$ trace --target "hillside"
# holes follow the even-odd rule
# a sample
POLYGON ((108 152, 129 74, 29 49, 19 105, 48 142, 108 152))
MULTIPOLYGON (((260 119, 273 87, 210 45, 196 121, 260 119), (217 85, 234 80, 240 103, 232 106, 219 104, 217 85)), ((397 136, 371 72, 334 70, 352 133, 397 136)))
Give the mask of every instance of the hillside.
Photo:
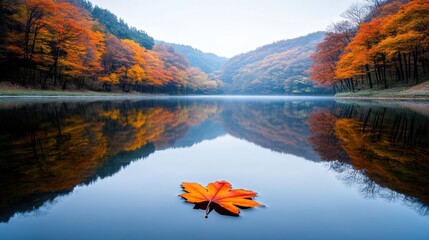
POLYGON ((221 69, 222 67, 228 59, 223 57, 218 56, 212 53, 206 53, 194 48, 190 46, 172 43, 161 41, 154 41, 158 45, 163 45, 173 47, 176 52, 180 52, 185 56, 188 61, 190 66, 199 68, 201 70, 206 73, 210 73, 221 69))
POLYGON ((154 40, 144 31, 130 26, 108 10, 93 6, 91 2, 86 0, 47 0, 29 1, 19 0, 2 3, 0 8, 0 82, 7 82, 14 86, 18 85, 29 89, 58 90, 83 90, 115 92, 130 92, 184 94, 210 94, 217 93, 221 86, 217 81, 209 79, 208 75, 197 68, 189 66, 188 62, 182 54, 167 46, 154 46, 154 40))
POLYGON ((225 84, 228 93, 241 94, 286 94, 301 95, 330 94, 332 90, 313 83, 310 80, 307 72, 311 64, 310 56, 315 50, 315 46, 324 39, 324 32, 317 32, 305 36, 293 39, 276 42, 272 44, 266 45, 248 53, 241 54, 230 59, 225 65, 218 76, 225 84))

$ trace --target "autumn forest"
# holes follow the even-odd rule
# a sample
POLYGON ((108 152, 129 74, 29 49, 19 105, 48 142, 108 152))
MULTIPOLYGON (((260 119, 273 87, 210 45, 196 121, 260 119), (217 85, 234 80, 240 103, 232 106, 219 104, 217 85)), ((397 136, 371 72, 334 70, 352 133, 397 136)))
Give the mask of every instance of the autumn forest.
POLYGON ((318 44, 316 52, 311 56, 313 63, 309 72, 312 79, 318 82, 333 85, 336 91, 354 91, 358 89, 380 86, 387 88, 403 83, 407 84, 412 81, 416 84, 427 79, 429 70, 428 54, 429 46, 429 0, 391 0, 387 1, 371 0, 369 6, 354 4, 343 15, 346 20, 338 22, 329 27, 324 40, 318 44))
POLYGON ((194 0, 119 1, 115 0, 0 0, 0 239, 201 239, 209 240, 230 239, 405 239, 428 240, 429 219, 429 0, 307 0, 299 1, 267 0, 263 1, 231 0, 202 1, 194 0))
POLYGON ((210 79, 205 73, 198 69, 190 66, 182 54, 175 52, 173 48, 165 46, 154 46, 154 40, 144 32, 130 27, 110 12, 91 5, 87 0, 69 0, 65 1, 47 0, 2 0, 0 4, 1 32, 0 52, 2 64, 2 77, 22 85, 40 86, 43 90, 53 87, 65 89, 71 86, 78 89, 89 89, 111 91, 113 86, 118 87, 125 92, 132 90, 154 93, 161 92, 176 94, 197 93, 217 93, 219 86, 218 82, 210 79))
POLYGON ((400 85, 411 85, 426 81, 429 73, 429 28, 429 4, 427 0, 372 0, 354 4, 342 14, 343 20, 332 24, 325 31, 288 41, 281 41, 229 59, 206 54, 191 47, 156 41, 144 31, 131 27, 108 10, 95 6, 86 0, 1 0, 0 5, 0 63, 1 81, 7 81, 18 85, 41 89, 88 90, 103 92, 126 92, 184 94, 274 94, 297 95, 330 95, 337 92, 352 92, 364 89, 388 88, 400 85))

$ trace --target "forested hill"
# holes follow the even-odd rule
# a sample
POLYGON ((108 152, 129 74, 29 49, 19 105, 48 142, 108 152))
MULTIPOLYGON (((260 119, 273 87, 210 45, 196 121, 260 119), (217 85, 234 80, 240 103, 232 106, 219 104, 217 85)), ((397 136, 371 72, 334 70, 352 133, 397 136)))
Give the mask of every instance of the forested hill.
POLYGON ((289 40, 285 40, 266 45, 247 53, 241 54, 230 59, 225 65, 218 76, 225 84, 225 88, 228 93, 241 94, 285 94, 300 95, 331 94, 331 89, 315 84, 310 80, 307 72, 311 64, 310 56, 315 50, 316 45, 324 39, 324 32, 317 32, 305 36, 289 40))
POLYGON ((172 43, 161 41, 154 41, 158 45, 162 45, 169 46, 174 48, 176 52, 180 52, 185 56, 188 61, 190 66, 199 68, 206 73, 210 73, 221 69, 222 67, 228 59, 227 58, 218 56, 212 53, 206 53, 194 48, 190 46, 172 43))
POLYGON ((109 11, 92 5, 88 0, 15 0, 0 2, 0 80, 32 88, 72 90, 80 90, 182 94, 214 94, 221 91, 221 83, 212 79, 198 68, 190 67, 188 62, 182 54, 167 46, 154 46, 154 39, 143 31, 129 26, 122 20, 109 11))

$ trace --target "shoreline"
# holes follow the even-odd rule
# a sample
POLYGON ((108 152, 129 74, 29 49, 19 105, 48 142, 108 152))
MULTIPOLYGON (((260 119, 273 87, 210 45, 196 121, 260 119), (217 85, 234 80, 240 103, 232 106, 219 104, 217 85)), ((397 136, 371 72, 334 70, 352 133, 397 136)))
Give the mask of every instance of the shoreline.
POLYGON ((189 97, 201 97, 216 98, 220 97, 247 98, 308 98, 322 98, 324 99, 329 98, 341 100, 384 100, 407 101, 429 101, 429 97, 392 97, 370 96, 304 96, 282 95, 177 95, 145 94, 140 95, 134 94, 113 94, 111 95, 0 95, 0 99, 22 99, 41 98, 50 99, 61 98, 72 99, 81 98, 116 99, 120 99, 127 98, 131 99, 144 98, 166 98, 189 97))
POLYGON ((239 94, 235 95, 226 94, 210 95, 182 95, 156 94, 133 92, 124 93, 122 92, 107 92, 85 91, 72 91, 50 90, 20 89, 0 88, 0 99, 37 98, 53 99, 58 98, 74 99, 79 98, 117 99, 156 98, 194 97, 223 97, 246 98, 319 98, 328 98, 346 100, 384 100, 407 101, 429 101, 429 82, 426 82, 418 89, 400 87, 380 90, 363 90, 352 93, 338 93, 332 96, 306 96, 284 95, 243 95, 239 94))
POLYGON ((359 90, 355 92, 338 93, 333 97, 344 99, 363 99, 386 100, 406 100, 425 101, 429 101, 429 81, 425 81, 416 85, 405 85, 393 87, 386 89, 369 89, 359 90))
POLYGON ((341 99, 360 100, 397 100, 416 101, 429 101, 429 97, 405 97, 397 96, 393 97, 373 96, 334 96, 335 99, 341 99))

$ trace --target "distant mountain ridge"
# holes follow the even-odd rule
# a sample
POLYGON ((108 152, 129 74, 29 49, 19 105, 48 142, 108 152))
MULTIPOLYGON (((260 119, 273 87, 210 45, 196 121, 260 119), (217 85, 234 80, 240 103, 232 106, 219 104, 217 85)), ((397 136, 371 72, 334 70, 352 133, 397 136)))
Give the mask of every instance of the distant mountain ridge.
POLYGON ((324 39, 324 32, 316 32, 305 36, 288 40, 284 40, 260 47, 252 51, 238 55, 228 60, 222 69, 216 76, 225 83, 226 93, 239 94, 279 94, 302 95, 314 95, 331 94, 331 89, 317 85, 310 81, 309 76, 307 72, 310 67, 311 61, 310 56, 315 50, 316 45, 324 39))
POLYGON ((190 66, 200 68, 203 72, 207 73, 211 73, 221 69, 228 59, 224 57, 217 56, 216 54, 203 52, 190 46, 172 43, 165 42, 163 41, 155 40, 155 44, 168 46, 174 48, 176 52, 179 52, 183 54, 189 62, 190 66))

